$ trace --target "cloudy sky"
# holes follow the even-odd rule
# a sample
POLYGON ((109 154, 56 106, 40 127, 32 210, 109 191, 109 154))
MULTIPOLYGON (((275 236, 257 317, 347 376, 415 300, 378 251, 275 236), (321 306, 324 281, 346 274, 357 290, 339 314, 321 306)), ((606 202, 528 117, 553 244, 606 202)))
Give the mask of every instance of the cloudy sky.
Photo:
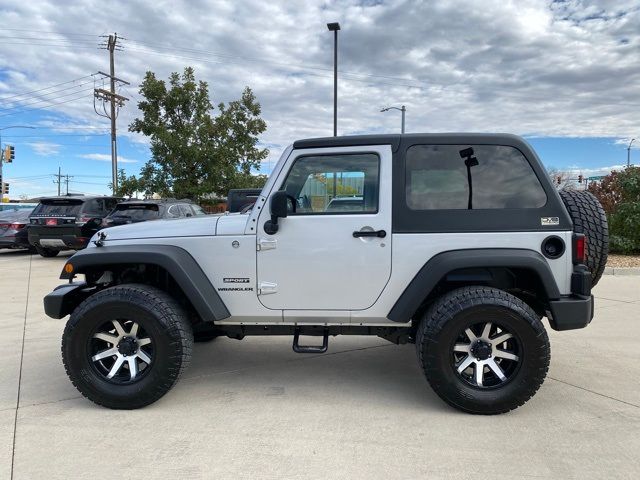
MULTIPOLYGON (((253 89, 261 103, 268 128, 261 140, 272 152, 262 169, 266 173, 286 145, 298 138, 332 135, 332 35, 327 31, 326 22, 340 21, 339 68, 339 135, 399 131, 400 112, 379 113, 382 107, 406 105, 408 132, 476 131, 517 133, 528 137, 547 166, 593 174, 625 163, 628 139, 640 136, 640 5, 637 0, 563 1, 506 0, 460 1, 358 1, 206 0, 74 1, 73 6, 51 0, 2 0, 0 6, 0 128, 12 125, 30 125, 38 128, 2 130, 2 142, 16 145, 16 161, 5 168, 4 177, 11 182, 11 196, 55 194, 52 173, 71 174, 70 191, 105 194, 110 177, 108 122, 93 111, 94 72, 108 70, 108 53, 98 47, 106 35, 115 32, 124 38, 116 55, 116 75, 132 84, 119 92, 131 99, 118 117, 120 166, 135 174, 149 157, 145 138, 126 132, 128 124, 137 116, 138 86, 147 69, 162 78, 191 64, 198 77, 209 82, 213 104, 237 99, 246 85, 253 89)), ((640 164, 640 150, 633 149, 632 162, 640 164)))

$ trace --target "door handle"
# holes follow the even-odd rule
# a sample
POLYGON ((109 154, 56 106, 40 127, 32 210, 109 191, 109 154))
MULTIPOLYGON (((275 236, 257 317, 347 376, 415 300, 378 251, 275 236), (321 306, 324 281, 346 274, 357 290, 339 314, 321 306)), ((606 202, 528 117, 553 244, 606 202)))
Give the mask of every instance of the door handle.
POLYGON ((372 237, 385 238, 386 236, 386 231, 384 230, 380 230, 376 231, 354 231, 353 234, 353 238, 368 237, 372 237))

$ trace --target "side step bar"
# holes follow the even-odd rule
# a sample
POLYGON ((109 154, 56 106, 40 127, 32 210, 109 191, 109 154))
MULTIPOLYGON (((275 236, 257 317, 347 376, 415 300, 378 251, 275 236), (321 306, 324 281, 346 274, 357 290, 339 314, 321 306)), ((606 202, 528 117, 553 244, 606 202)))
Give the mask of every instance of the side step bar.
POLYGON ((299 353, 325 353, 328 348, 328 342, 329 330, 325 328, 323 335, 323 341, 322 346, 303 346, 299 345, 300 328, 296 328, 294 332, 293 344, 293 348, 294 352, 299 353))

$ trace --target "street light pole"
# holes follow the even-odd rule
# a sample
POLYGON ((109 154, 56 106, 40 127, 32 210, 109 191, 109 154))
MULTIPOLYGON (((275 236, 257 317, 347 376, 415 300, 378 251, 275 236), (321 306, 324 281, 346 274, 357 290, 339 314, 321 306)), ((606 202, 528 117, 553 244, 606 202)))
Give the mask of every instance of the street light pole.
POLYGON ((333 133, 333 137, 337 136, 337 65, 338 57, 337 53, 338 45, 338 31, 340 30, 340 26, 338 22, 333 23, 328 23, 327 26, 328 30, 334 32, 334 112, 333 133))
POLYGON ((388 107, 381 109, 381 112, 385 112, 390 110, 393 109, 401 111, 402 116, 401 117, 401 133, 404 134, 405 132, 405 119, 406 109, 405 105, 402 105, 401 108, 395 107, 388 107))
POLYGON ((3 173, 4 153, 4 149, 2 148, 1 131, 14 128, 19 128, 36 129, 32 126, 14 125, 12 126, 0 127, 0 179, 2 179, 0 182, 0 203, 3 203, 4 189, 3 183, 4 183, 3 173))
POLYGON ((627 167, 631 166, 630 165, 630 152, 632 143, 635 141, 635 138, 632 138, 628 146, 627 151, 628 151, 627 158, 627 167))

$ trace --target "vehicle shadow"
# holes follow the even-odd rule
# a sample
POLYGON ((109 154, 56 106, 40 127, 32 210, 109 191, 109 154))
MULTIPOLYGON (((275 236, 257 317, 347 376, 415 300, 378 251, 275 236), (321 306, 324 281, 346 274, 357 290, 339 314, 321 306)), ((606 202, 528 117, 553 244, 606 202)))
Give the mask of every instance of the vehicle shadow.
POLYGON ((262 395, 268 397, 294 395, 306 398, 310 395, 322 397, 328 400, 339 396, 347 403, 355 402, 383 407, 393 405, 421 409, 426 408, 441 411, 451 411, 430 388, 417 362, 414 345, 395 345, 382 341, 360 337, 341 338, 324 354, 296 354, 291 351, 291 340, 286 337, 250 337, 242 341, 220 338, 208 344, 195 344, 191 365, 181 381, 198 389, 198 395, 212 396, 212 400, 223 400, 231 391, 236 398, 244 392, 249 396, 262 395))

